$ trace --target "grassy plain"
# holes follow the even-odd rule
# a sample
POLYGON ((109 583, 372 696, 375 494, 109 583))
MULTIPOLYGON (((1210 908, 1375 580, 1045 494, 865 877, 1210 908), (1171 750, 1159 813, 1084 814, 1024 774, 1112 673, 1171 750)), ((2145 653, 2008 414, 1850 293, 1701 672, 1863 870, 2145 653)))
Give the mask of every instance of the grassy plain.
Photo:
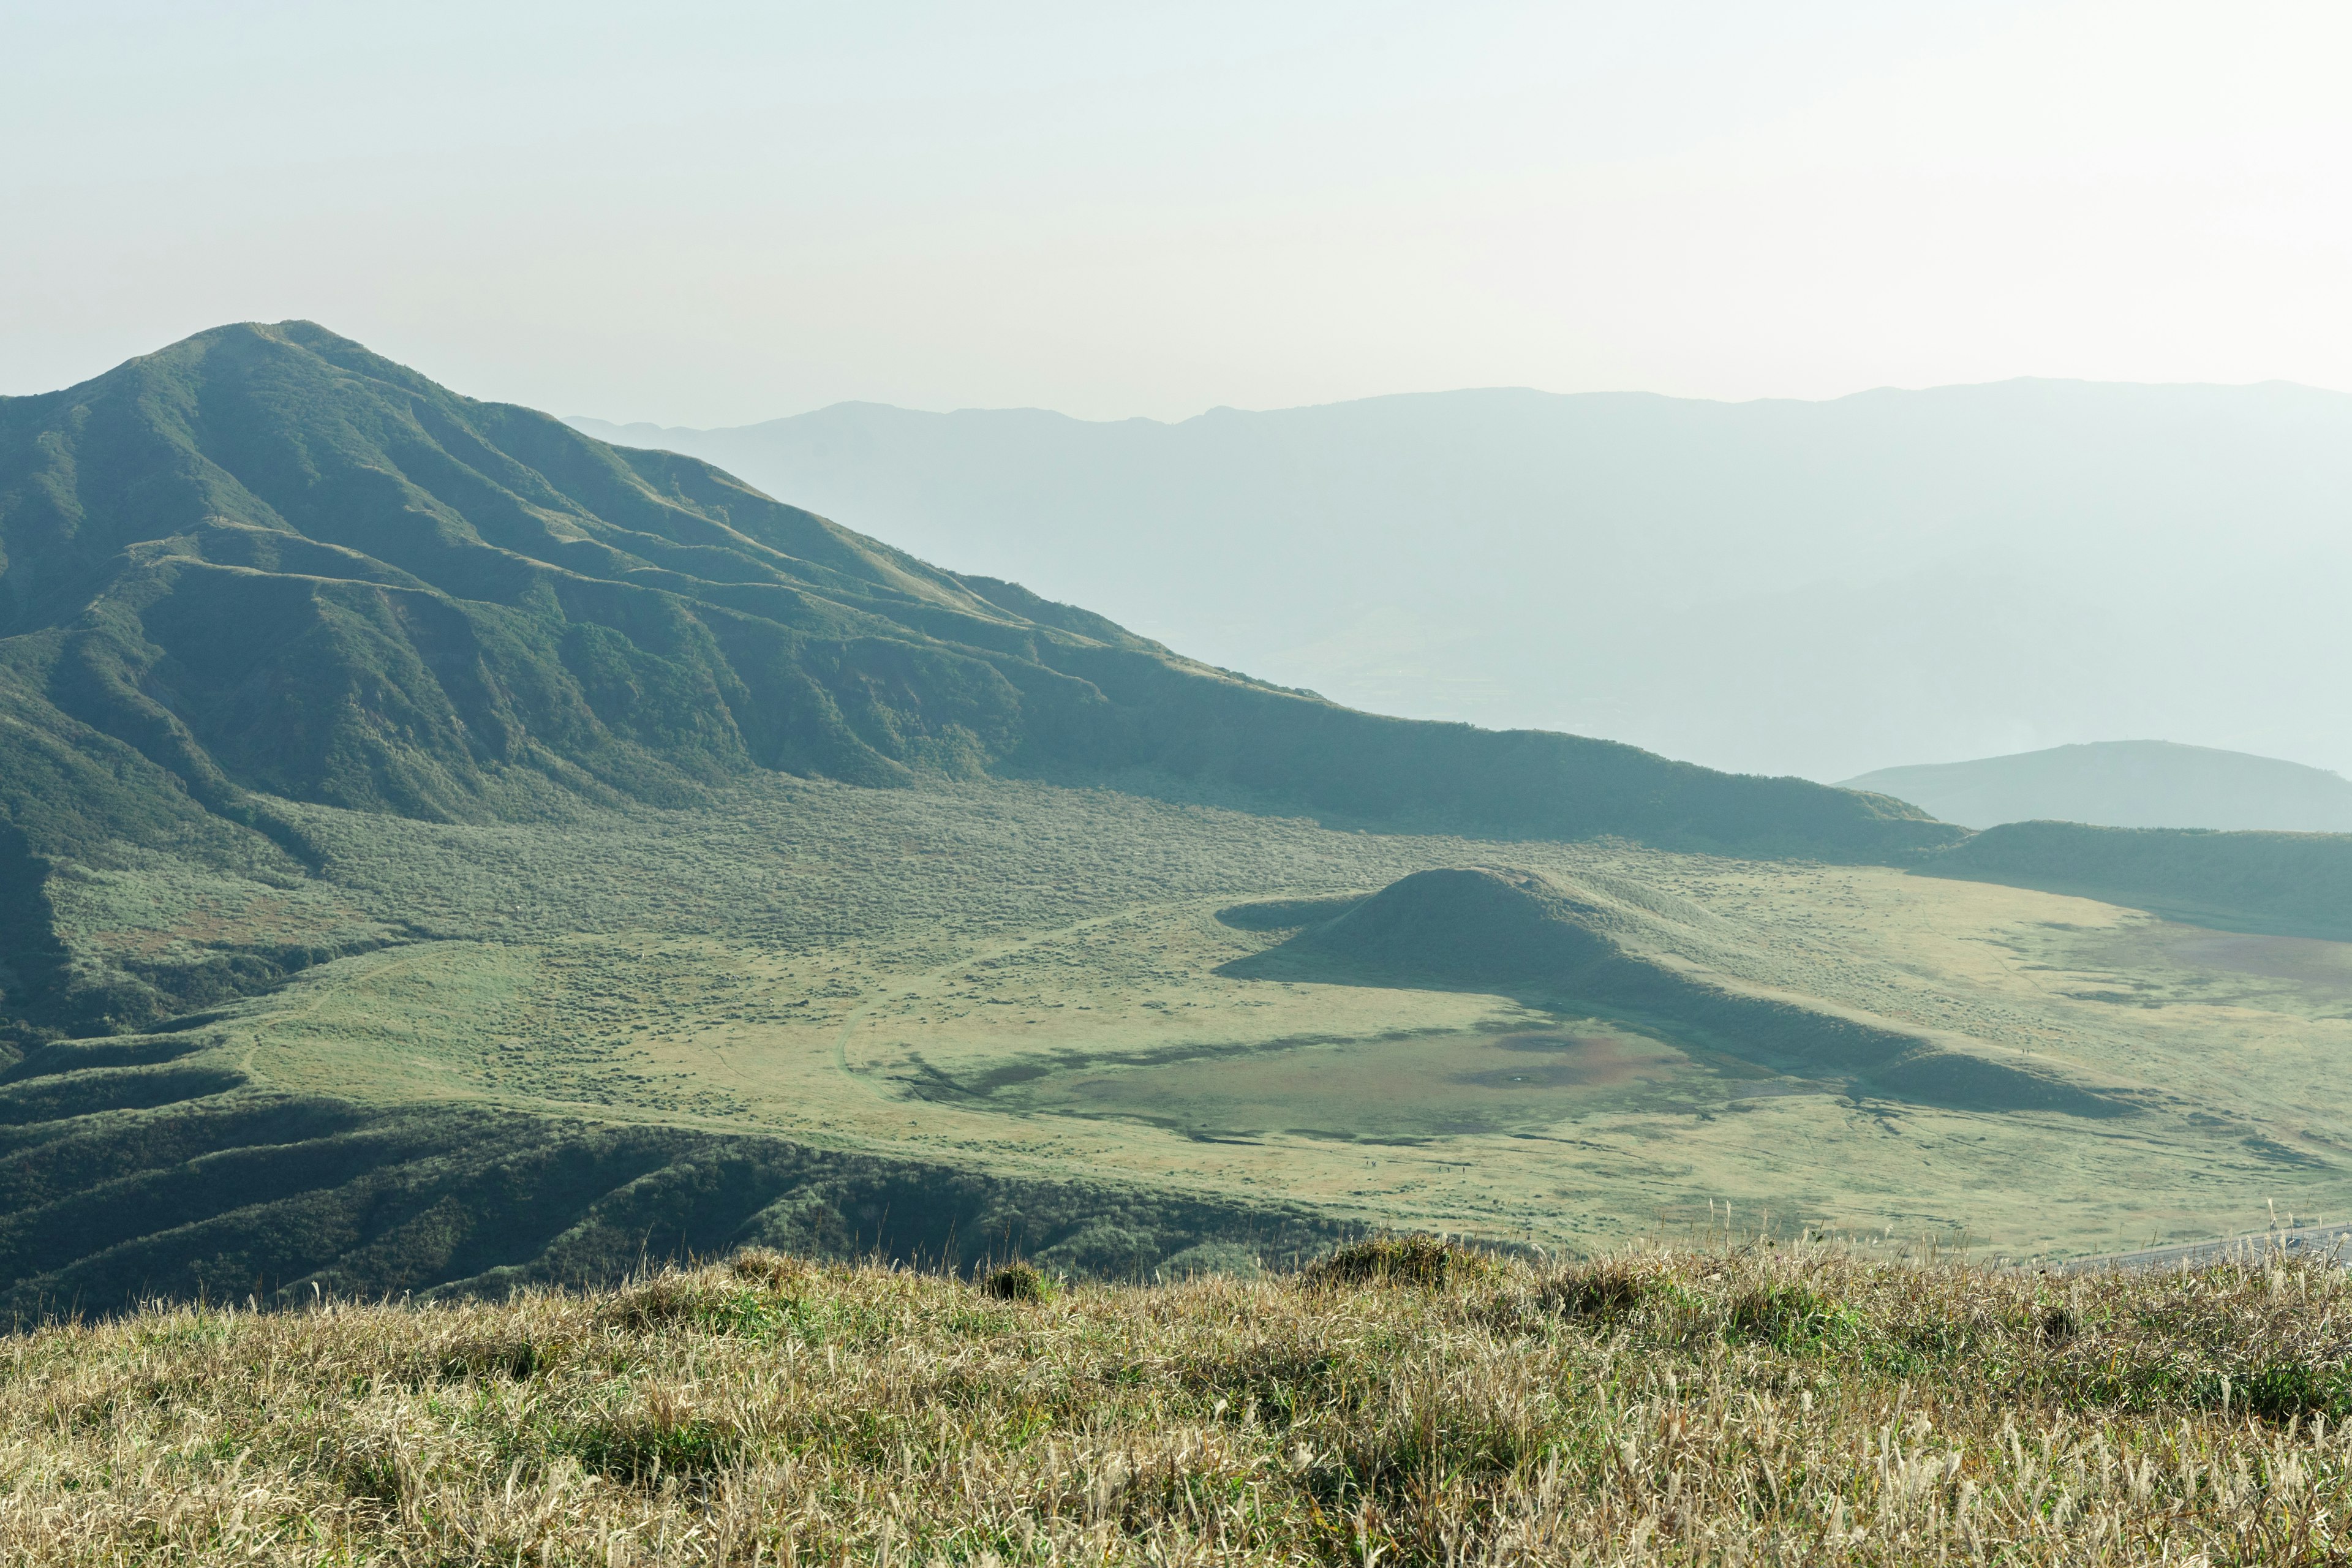
POLYGON ((745 1564, 812 1563, 2341 1563, 2352 1547, 2352 1377, 2340 1330, 2352 1289, 2339 1268, 2271 1262, 2185 1273, 2058 1277, 1859 1260, 1843 1249, 1745 1246, 1633 1252, 1575 1266, 1533 1268, 1423 1243, 1361 1243, 1300 1276, 1000 1292, 949 1278, 741 1253, 727 1267, 655 1277, 620 1289, 430 1306, 326 1301, 279 1313, 176 1306, 0 1341, 0 1555, 43 1568, 134 1562, 383 1564, 745 1564))
POLYGON ((1727 1205, 1747 1223, 1891 1240, 1960 1237, 2015 1256, 2089 1252, 2262 1224, 2267 1207, 2323 1218, 2352 1211, 2351 946, 2188 928, 2080 898, 1869 868, 1735 860, 1601 843, 1504 843, 1356 832, 1145 795, 1001 782, 886 792, 782 779, 734 788, 711 809, 583 811, 541 823, 452 826, 279 803, 324 856, 317 877, 247 880, 150 853, 52 880, 59 926, 83 963, 163 963, 223 942, 326 931, 356 952, 189 1025, 183 1040, 271 1088, 378 1104, 457 1102, 787 1137, 849 1151, 1233 1197, 1297 1201, 1369 1221, 1588 1249, 1682 1227, 1727 1205), (1677 911, 1685 960, 1745 983, 2054 1059, 2135 1107, 2126 1117, 1952 1110, 1868 1095, 1714 1054, 1647 1021, 1483 993, 1247 978, 1232 971, 1303 920, 1416 869, 1496 863, 1636 889, 1677 911))

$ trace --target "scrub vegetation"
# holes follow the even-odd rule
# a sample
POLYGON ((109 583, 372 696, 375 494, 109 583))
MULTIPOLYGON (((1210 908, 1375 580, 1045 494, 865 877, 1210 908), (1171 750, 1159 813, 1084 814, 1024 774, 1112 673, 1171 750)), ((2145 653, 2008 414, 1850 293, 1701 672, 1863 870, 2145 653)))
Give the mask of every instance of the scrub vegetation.
POLYGON ((213 1561, 270 1563, 2329 1563, 2352 1551, 2352 1373, 2343 1331, 2352 1291, 2340 1268, 2270 1260, 2188 1273, 2039 1275, 1933 1260, 1873 1263, 1811 1244, 1634 1250, 1559 1266, 1383 1237, 1287 1278, 1095 1286, 1010 1268, 976 1280, 756 1253, 605 1290, 431 1305, 317 1300, 294 1310, 163 1305, 97 1324, 54 1326, 0 1344, 0 1554, 27 1565, 213 1561))
POLYGON ((1584 1251, 1680 1229, 1727 1200, 1748 1225, 1838 1232, 1860 1246, 1963 1235, 2021 1258, 2097 1252, 2263 1225, 2267 1208, 2323 1219, 2352 1210, 2340 1054, 2352 1024, 2352 954, 2337 942, 2207 931, 2087 900, 1877 868, 1741 860, 1606 844, 1511 843, 1366 833, 1115 792, 984 781, 898 792, 790 780, 738 786, 708 809, 585 808, 555 824, 436 824, 281 802, 276 808, 323 850, 320 871, 278 885, 155 853, 51 877, 57 929, 94 984, 206 965, 242 933, 295 919, 366 940, 258 996, 226 999, 163 1028, 46 1043, 0 1076, 0 1245, 14 1316, 123 1308, 147 1291, 297 1302, 311 1293, 469 1292, 614 1279, 644 1262, 762 1246, 970 1268, 1008 1250, 1087 1279, 1310 1258, 1368 1226, 1396 1226, 1584 1251), (2003 1067, 1980 1080, 1918 1069, 1957 1058, 2003 1067), (1422 943, 1404 963, 1365 934, 1371 926, 1422 943))

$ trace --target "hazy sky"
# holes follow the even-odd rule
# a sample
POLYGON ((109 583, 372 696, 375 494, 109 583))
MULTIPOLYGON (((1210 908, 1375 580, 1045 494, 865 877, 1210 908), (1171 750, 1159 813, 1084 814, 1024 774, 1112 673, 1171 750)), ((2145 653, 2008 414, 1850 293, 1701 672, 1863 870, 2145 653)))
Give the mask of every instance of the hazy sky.
POLYGON ((131 4, 0 6, 0 392, 45 391, 223 320, 310 316, 469 392, 572 413, 699 425, 747 422, 853 397, 925 406, 1035 405, 1102 418, 1481 384, 1799 397, 2023 374, 2352 385, 2352 5, 2313 3, 1787 3, 1027 5, 131 4))

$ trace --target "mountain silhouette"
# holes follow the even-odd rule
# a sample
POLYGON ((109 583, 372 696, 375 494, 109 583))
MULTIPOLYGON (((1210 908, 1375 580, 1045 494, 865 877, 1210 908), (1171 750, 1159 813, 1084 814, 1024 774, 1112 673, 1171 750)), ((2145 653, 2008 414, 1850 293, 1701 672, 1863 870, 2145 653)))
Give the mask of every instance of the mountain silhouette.
POLYGON ((2108 826, 2352 833, 2352 782, 2325 770, 2273 758, 2155 740, 2087 743, 1958 763, 1887 768, 1845 781, 1845 787, 1883 793, 1915 803, 1940 818, 1972 827, 2036 820, 2058 820, 2108 826))
POLYGON ((2326 714, 2352 674, 2334 599, 2352 563, 2339 516, 2352 484, 2352 395, 2294 385, 2137 384, 2032 380, 1731 403, 1635 393, 1462 389, 1267 410, 1214 409, 1184 420, 1082 420, 1036 409, 915 410, 854 402, 730 429, 576 422, 604 439, 688 453, 953 568, 977 567, 1091 606, 1185 652, 1383 712, 1607 736, 1721 768, 1838 780, 1901 758, 1985 756, 2094 735, 2162 734, 2352 770, 2326 714))
POLYGON ((290 322, 208 331, 66 391, 0 400, 0 704, 15 738, 0 753, 0 805, 26 853, 60 853, 100 838, 184 835, 202 814, 269 831, 269 796, 444 820, 530 814, 558 795, 677 803, 761 768, 877 785, 986 772, 1065 778, 1161 776, 1356 822, 1534 836, 1608 834, 1752 851, 1879 858, 1956 837, 1909 806, 1804 782, 1729 776, 1611 742, 1380 718, 1194 662, 1093 614, 1044 600, 1012 583, 941 571, 682 456, 609 447, 537 412, 462 397, 315 324, 290 322))

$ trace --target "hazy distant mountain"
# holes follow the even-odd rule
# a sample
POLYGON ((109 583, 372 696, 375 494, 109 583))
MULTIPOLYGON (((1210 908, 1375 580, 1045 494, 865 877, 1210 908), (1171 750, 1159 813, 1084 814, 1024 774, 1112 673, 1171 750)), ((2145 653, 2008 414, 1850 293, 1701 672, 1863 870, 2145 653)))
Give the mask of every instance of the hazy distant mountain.
POLYGON ((2282 760, 2152 740, 2080 744, 1960 763, 1882 769, 1844 782, 1847 787, 1883 793, 1911 802, 1944 820, 1977 828, 2006 823, 2052 820, 2124 827, 2169 827, 2352 833, 2352 783, 2334 773, 2282 760))
POLYGON ((822 512, 852 518, 925 558, 1013 577, 1202 658, 1381 710, 1607 735, 1720 767, 1837 779, 1898 755, 1987 755, 2114 732, 2155 733, 2352 768, 2352 734, 2337 722, 2352 648, 2335 630, 2352 565, 2352 396, 2279 384, 2238 387, 2021 381, 1806 402, 1722 404, 1642 395, 1467 390, 1255 414, 1222 409, 1180 423, 1091 423, 1025 409, 930 414, 853 403, 743 428, 700 431, 574 422, 605 439, 693 453, 822 512))

